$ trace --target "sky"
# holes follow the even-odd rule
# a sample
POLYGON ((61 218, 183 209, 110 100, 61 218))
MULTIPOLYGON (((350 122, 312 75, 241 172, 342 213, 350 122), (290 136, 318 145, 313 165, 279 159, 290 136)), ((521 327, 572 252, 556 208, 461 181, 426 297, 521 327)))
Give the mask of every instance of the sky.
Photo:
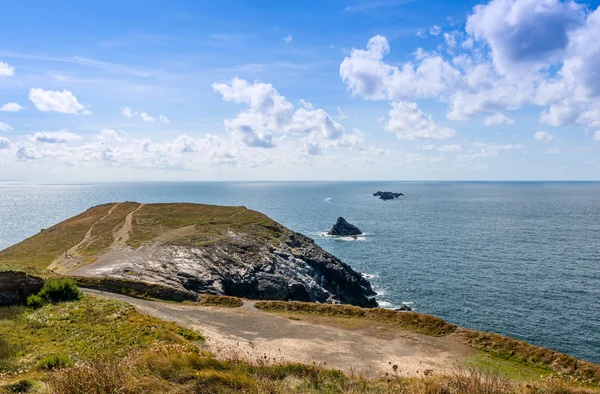
POLYGON ((86 2, 28 0, 3 4, 0 28, 0 126, 0 180, 59 182, 105 181, 350 180, 599 180, 600 176, 600 1, 518 0, 467 1, 416 0, 196 1, 106 1, 86 2))

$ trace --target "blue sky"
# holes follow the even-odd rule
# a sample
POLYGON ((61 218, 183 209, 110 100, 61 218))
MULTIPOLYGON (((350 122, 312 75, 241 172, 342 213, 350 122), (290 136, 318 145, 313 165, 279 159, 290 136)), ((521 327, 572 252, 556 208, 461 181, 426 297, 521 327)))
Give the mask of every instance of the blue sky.
POLYGON ((494 0, 490 2, 418 0, 332 1, 287 2, 275 1, 166 2, 152 1, 55 2, 27 1, 3 6, 0 53, 0 178, 37 181, 130 180, 345 180, 357 179, 422 180, 476 180, 599 179, 600 170, 600 42, 600 2, 572 2, 556 0, 494 0))

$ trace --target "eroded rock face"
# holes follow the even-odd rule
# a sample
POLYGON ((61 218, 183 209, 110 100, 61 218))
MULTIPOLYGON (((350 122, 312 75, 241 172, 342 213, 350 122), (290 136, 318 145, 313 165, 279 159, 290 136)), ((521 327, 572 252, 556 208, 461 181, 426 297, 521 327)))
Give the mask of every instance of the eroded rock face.
POLYGON ((206 293, 235 296, 255 299, 308 301, 326 303, 346 303, 366 307, 377 306, 370 283, 350 267, 322 249, 311 239, 282 227, 277 237, 268 243, 256 243, 252 236, 244 234, 230 234, 224 239, 202 246, 171 245, 155 243, 144 245, 137 249, 114 250, 100 257, 93 263, 73 272, 74 275, 89 276, 104 276, 131 279, 160 284, 197 293, 206 293))
POLYGON ((341 236, 351 236, 360 235, 364 233, 360 230, 355 226, 347 222, 343 217, 339 217, 336 223, 328 233, 328 235, 341 236))
POLYGON ((39 292, 44 285, 44 281, 42 278, 31 276, 21 272, 9 271, 5 272, 0 272, 0 305, 4 306, 9 305, 13 305, 25 303, 28 296, 39 292))

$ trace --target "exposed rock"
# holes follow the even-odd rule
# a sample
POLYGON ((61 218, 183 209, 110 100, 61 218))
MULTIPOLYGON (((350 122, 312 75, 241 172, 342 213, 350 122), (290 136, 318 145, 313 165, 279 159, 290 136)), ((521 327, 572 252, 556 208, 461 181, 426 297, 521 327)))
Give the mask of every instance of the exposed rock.
MULTIPOLYGON (((174 230, 168 241, 153 241, 145 243, 137 249, 126 247, 108 250, 97 256, 95 261, 72 272, 73 275, 99 278, 103 277, 135 280, 162 285, 188 292, 235 296, 253 299, 274 300, 291 300, 327 303, 346 303, 366 307, 377 306, 370 283, 352 268, 318 246, 312 239, 296 233, 273 221, 267 221, 263 216, 263 223, 254 222, 237 228, 233 227, 217 237, 210 234, 211 224, 202 223, 187 231, 198 231, 193 241, 172 239, 182 230, 174 230)), ((239 221, 243 220, 242 213, 233 218, 239 221)))
POLYGON ((31 276, 21 272, 9 271, 5 272, 0 272, 0 305, 4 306, 9 305, 21 304, 26 302, 28 296, 39 292, 44 285, 44 281, 42 278, 31 276))
POLYGON ((329 230, 328 235, 341 236, 354 236, 363 234, 361 230, 360 230, 355 226, 349 223, 342 217, 338 217, 337 221, 330 231, 329 230))
POLYGON ((395 311, 400 312, 412 311, 412 307, 409 305, 403 303, 399 308, 394 309, 395 311))
POLYGON ((379 199, 384 200, 392 200, 405 195, 403 193, 385 192, 379 191, 375 193, 374 192, 373 196, 379 196, 379 199))

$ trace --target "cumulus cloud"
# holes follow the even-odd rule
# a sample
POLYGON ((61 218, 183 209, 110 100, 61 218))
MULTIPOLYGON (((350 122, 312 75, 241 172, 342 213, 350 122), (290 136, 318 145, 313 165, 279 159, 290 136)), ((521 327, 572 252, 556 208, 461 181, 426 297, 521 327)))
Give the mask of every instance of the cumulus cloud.
POLYGON ((0 131, 4 131, 3 132, 12 130, 12 127, 8 124, 6 124, 2 122, 0 122, 0 131))
POLYGON ((69 90, 57 91, 46 90, 37 88, 31 88, 29 94, 29 98, 34 104, 38 110, 45 112, 56 112, 68 114, 77 114, 88 115, 92 113, 83 105, 80 104, 75 96, 69 90))
MULTIPOLYGON (((476 6, 468 16, 465 30, 444 33, 444 42, 436 52, 416 51, 413 59, 401 64, 386 62, 385 57, 390 53, 390 45, 384 36, 374 36, 369 40, 365 49, 352 49, 339 66, 340 76, 350 92, 367 100, 414 101, 421 99, 433 99, 447 104, 447 119, 463 121, 484 113, 486 125, 512 124, 510 119, 503 115, 504 111, 518 110, 529 105, 540 107, 540 122, 554 126, 577 124, 592 128, 600 127, 600 80, 597 73, 600 57, 600 7, 591 11, 583 4, 572 1, 550 0, 493 0, 488 3, 476 6)), ((441 29, 432 29, 433 33, 442 34, 441 29)))
POLYGON ((48 131, 37 132, 34 134, 27 137, 33 142, 52 144, 60 144, 72 142, 82 140, 83 138, 76 134, 69 132, 66 130, 62 130, 54 132, 46 132, 48 131))
POLYGON ((595 132, 593 140, 594 139, 596 141, 600 141, 600 130, 599 130, 595 132))
POLYGON ((170 124, 170 120, 165 116, 160 114, 159 119, 163 124, 170 124))
POLYGON ((11 112, 17 112, 24 109, 24 107, 23 107, 17 103, 11 102, 9 102, 0 107, 0 111, 11 112))
POLYGON ((126 106, 123 106, 121 110, 123 115, 128 118, 132 118, 134 115, 134 114, 130 107, 126 106))
POLYGON ((305 140, 305 152, 310 154, 320 152, 326 147, 344 147, 352 145, 361 138, 351 137, 351 133, 346 133, 345 128, 322 109, 315 109, 313 105, 303 100, 300 101, 300 107, 295 110, 293 105, 270 84, 256 82, 252 84, 242 79, 236 78, 228 83, 216 83, 212 85, 214 90, 222 95, 223 100, 240 104, 246 104, 248 108, 240 112, 235 118, 224 120, 225 128, 234 138, 241 141, 248 147, 272 148, 277 145, 276 137, 285 135, 290 137, 299 136, 305 140))
POLYGON ((281 39, 287 43, 291 43, 293 39, 292 34, 289 34, 289 35, 281 39))
POLYGON ((16 154, 17 159, 22 161, 33 160, 37 160, 41 158, 42 158, 42 156, 35 148, 28 146, 21 146, 21 147, 17 149, 16 154))
POLYGON ((441 34, 442 32, 441 26, 435 25, 429 29, 429 33, 434 36, 437 36, 441 34))
POLYGON ((504 113, 500 112, 492 115, 488 116, 484 119, 484 126, 494 126, 503 124, 507 124, 511 125, 515 123, 514 119, 507 117, 504 113))
POLYGON ((97 140, 104 141, 126 141, 126 139, 124 135, 123 134, 125 133, 118 133, 116 130, 106 128, 101 130, 99 134, 95 137, 97 140))
POLYGON ((551 134, 545 131, 539 131, 535 133, 534 132, 533 138, 538 141, 543 142, 549 142, 553 140, 554 138, 555 137, 551 134))
POLYGON ((8 139, 1 137, 0 138, 0 150, 3 150, 10 149, 12 145, 10 141, 8 139))
POLYGON ((389 114, 390 118, 386 126, 387 130, 395 133, 398 139, 408 140, 427 139, 435 140, 451 138, 456 134, 455 130, 445 127, 438 126, 433 120, 431 116, 424 113, 419 109, 417 103, 405 102, 396 102, 391 103, 392 109, 389 114))
POLYGON ((142 112, 140 115, 140 116, 143 121, 150 122, 154 122, 156 119, 156 117, 149 115, 145 112, 142 112))
POLYGON ((541 68, 560 60, 569 44, 569 33, 583 24, 585 18, 584 7, 572 1, 550 0, 493 0, 487 4, 475 6, 473 13, 467 18, 466 31, 476 39, 483 42, 489 46, 494 63, 499 71, 506 72, 525 67, 541 68))
POLYGON ((15 68, 4 62, 0 61, 0 77, 9 77, 14 75, 15 68))

